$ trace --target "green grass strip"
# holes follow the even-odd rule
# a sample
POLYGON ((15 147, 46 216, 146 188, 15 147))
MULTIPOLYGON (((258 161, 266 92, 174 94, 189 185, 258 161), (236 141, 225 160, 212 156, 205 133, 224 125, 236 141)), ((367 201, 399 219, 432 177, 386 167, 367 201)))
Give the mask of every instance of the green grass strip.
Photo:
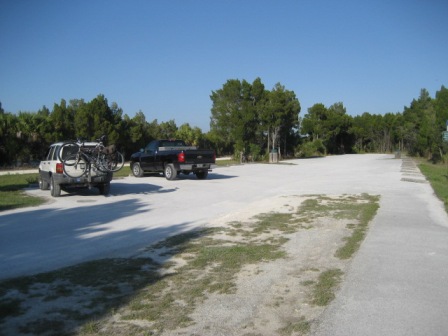
POLYGON ((369 222, 374 218, 376 214, 379 207, 378 202, 379 198, 375 196, 364 196, 370 199, 368 203, 359 203, 352 206, 356 207, 359 214, 359 224, 354 227, 352 235, 346 238, 345 239, 345 244, 340 248, 336 251, 335 256, 343 260, 351 258, 355 252, 359 249, 361 243, 364 239, 367 231, 369 222))
POLYGON ((38 174, 12 174, 4 175, 0 176, 0 211, 3 211, 32 206, 36 206, 42 204, 46 202, 46 200, 38 197, 34 197, 26 194, 23 189, 28 187, 30 183, 37 183, 38 174))
POLYGON ((430 183, 434 191, 437 196, 444 204, 446 212, 448 213, 448 165, 444 165, 440 164, 437 165, 426 162, 421 162, 418 166, 427 179, 430 183))
POLYGON ((340 269, 332 269, 321 273, 315 286, 313 292, 313 298, 312 303, 319 306, 325 306, 329 304, 335 297, 335 290, 341 281, 343 273, 340 269))

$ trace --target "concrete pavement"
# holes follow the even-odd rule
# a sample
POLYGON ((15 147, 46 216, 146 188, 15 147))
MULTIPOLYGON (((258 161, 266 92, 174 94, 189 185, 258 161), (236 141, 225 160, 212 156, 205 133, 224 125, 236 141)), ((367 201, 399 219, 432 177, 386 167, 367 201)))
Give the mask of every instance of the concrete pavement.
POLYGON ((419 173, 417 168, 414 173, 409 168, 409 163, 405 160, 402 165, 403 176, 400 183, 392 185, 382 196, 379 211, 359 252, 355 257, 336 300, 327 309, 313 335, 343 336, 416 335, 440 336, 448 334, 448 220, 441 203, 435 197, 429 184, 421 183, 425 180, 419 173))

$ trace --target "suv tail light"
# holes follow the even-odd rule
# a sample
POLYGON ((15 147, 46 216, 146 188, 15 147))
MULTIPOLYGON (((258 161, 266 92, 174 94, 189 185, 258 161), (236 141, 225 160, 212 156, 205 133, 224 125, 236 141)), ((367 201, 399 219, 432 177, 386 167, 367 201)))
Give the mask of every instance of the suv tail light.
POLYGON ((178 162, 180 163, 184 163, 185 161, 185 154, 184 152, 180 152, 179 154, 178 152, 178 162))
POLYGON ((56 163, 56 173, 63 174, 63 163, 56 163))

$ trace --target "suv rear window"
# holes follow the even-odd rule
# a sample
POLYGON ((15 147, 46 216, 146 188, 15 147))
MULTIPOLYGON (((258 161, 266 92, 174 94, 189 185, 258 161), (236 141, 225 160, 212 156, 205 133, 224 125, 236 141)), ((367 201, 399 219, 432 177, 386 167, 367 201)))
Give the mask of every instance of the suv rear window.
POLYGON ((72 154, 76 154, 78 152, 78 148, 80 148, 76 145, 72 145, 74 146, 65 146, 62 151, 61 155, 61 159, 63 160, 67 158, 68 156, 72 154))
POLYGON ((51 161, 51 160, 55 160, 55 155, 56 151, 55 150, 56 146, 50 146, 46 156, 46 160, 51 161))
MULTIPOLYGON (((79 146, 77 145, 73 145, 69 146, 64 146, 62 150, 61 157, 62 160, 65 160, 68 156, 72 154, 76 154, 79 150, 79 146)), ((83 151, 87 151, 92 150, 97 146, 93 145, 88 145, 84 144, 83 147, 83 151)), ((57 147, 54 152, 54 156, 57 157, 57 154, 59 150, 60 146, 57 146, 57 147)))

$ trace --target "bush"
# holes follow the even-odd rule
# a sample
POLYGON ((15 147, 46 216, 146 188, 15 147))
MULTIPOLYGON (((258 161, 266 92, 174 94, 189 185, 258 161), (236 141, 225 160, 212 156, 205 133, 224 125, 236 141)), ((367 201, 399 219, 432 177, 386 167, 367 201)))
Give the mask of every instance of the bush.
POLYGON ((325 156, 326 154, 326 149, 322 141, 318 139, 310 142, 306 142, 299 146, 298 146, 296 154, 297 157, 306 157, 321 156, 325 156))
POLYGON ((249 149, 249 155, 250 161, 260 161, 262 157, 261 156, 261 147, 258 145, 254 144, 250 144, 249 149))

